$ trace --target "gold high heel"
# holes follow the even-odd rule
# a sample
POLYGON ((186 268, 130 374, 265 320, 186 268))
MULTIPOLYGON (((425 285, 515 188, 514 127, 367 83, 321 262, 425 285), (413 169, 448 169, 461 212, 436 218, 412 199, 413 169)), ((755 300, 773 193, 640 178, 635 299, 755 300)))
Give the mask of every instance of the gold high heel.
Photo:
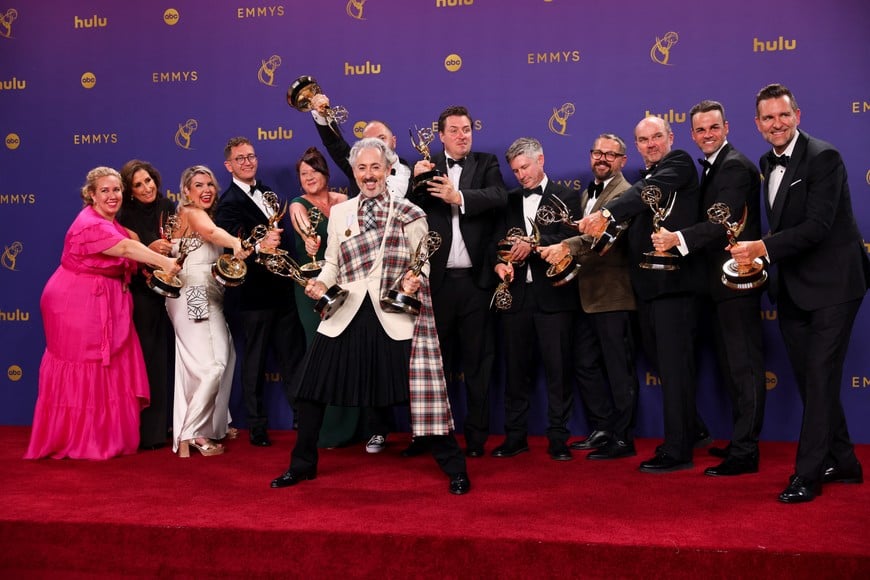
POLYGON ((195 438, 188 441, 190 447, 197 449, 203 456, 211 456, 223 454, 225 449, 222 445, 216 444, 209 439, 205 439, 205 443, 199 444, 195 438))

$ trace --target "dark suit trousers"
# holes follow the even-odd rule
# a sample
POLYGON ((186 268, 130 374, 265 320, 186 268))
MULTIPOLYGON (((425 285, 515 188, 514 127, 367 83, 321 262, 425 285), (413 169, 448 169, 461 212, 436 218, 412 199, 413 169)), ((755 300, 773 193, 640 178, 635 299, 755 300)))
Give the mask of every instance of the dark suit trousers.
POLYGON ((567 425, 573 402, 570 358, 572 354, 572 343, 575 330, 575 314, 572 310, 550 313, 541 312, 536 299, 533 284, 526 284, 523 304, 519 310, 502 314, 506 371, 505 414, 505 432, 508 440, 525 440, 528 430, 528 414, 530 406, 530 397, 536 385, 537 375, 536 353, 539 353, 546 377, 548 400, 548 417, 547 438, 554 442, 566 442, 570 434, 567 425))
MULTIPOLYGON (((317 445, 326 407, 323 403, 307 400, 297 400, 298 426, 296 445, 291 453, 290 470, 299 473, 309 473, 317 471, 319 455, 317 445)), ((418 437, 414 440, 421 440, 431 451, 434 458, 442 470, 450 476, 467 471, 465 458, 455 438, 454 433, 448 435, 418 437)))
POLYGON ((733 429, 730 447, 730 455, 740 458, 747 458, 758 453, 758 442, 763 423, 766 395, 765 370, 762 323, 760 313, 760 293, 748 295, 741 295, 713 304, 714 320, 714 337, 720 374, 732 401, 733 429))
POLYGON ((473 447, 483 447, 489 435, 490 409, 490 379, 495 357, 494 323, 489 305, 491 297, 490 293, 477 287, 472 280, 471 269, 463 270, 447 270, 445 277, 437 292, 432 295, 435 322, 442 353, 445 374, 455 372, 459 367, 455 355, 458 348, 460 352, 467 399, 467 411, 463 425, 463 430, 467 445, 473 447))
MULTIPOLYGON (((612 411, 606 423, 600 429, 612 432, 616 438, 629 443, 633 441, 633 430, 635 426, 639 386, 635 361, 635 345, 632 314, 628 311, 612 311, 585 315, 591 324, 594 334, 594 339, 603 361, 611 392, 605 394, 608 398, 612 411)), ((575 344, 575 357, 581 353, 582 345, 575 344)), ((590 345, 590 350, 594 351, 596 347, 590 345)))
POLYGON ((600 342, 592 316, 580 310, 576 315, 576 320, 573 350, 573 365, 574 375, 579 391, 581 400, 586 410, 587 419, 591 430, 609 430, 614 413, 614 406, 611 395, 607 387, 606 380, 603 370, 603 348, 600 342))
POLYGON ((803 310, 796 306, 782 284, 777 304, 780 327, 792 366, 804 409, 795 467, 795 475, 819 482, 825 468, 836 465, 849 469, 858 462, 847 429, 846 421, 840 398, 844 360, 848 349, 853 324, 863 298, 813 311, 803 310))
POLYGON ((238 319, 244 335, 244 351, 241 364, 241 380, 248 425, 251 430, 265 429, 268 421, 268 414, 264 404, 265 371, 267 355, 271 346, 280 369, 288 402, 292 404, 294 375, 298 370, 304 354, 305 342, 304 334, 295 308, 291 303, 287 308, 255 310, 242 310, 238 312, 238 319))
POLYGON ((664 442, 660 450, 680 461, 691 461, 695 436, 695 415, 696 371, 695 348, 697 329, 697 298, 692 294, 679 294, 660 297, 648 301, 639 300, 638 312, 645 353, 658 370, 663 394, 664 442))

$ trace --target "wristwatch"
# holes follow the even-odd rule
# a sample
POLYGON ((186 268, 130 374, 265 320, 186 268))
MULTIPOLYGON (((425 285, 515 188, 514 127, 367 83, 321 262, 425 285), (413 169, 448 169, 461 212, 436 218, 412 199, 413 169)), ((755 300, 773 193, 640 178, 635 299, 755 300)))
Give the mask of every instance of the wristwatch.
POLYGON ((615 221, 610 210, 606 208, 603 208, 600 210, 603 217, 611 221, 615 221))

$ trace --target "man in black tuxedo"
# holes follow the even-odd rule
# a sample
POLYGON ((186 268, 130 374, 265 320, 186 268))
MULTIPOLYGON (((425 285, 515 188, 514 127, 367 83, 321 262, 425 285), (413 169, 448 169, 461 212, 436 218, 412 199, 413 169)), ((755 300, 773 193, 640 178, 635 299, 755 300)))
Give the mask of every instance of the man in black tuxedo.
POLYGON ((724 449, 710 449, 711 453, 721 453, 725 459, 718 465, 706 469, 705 474, 712 476, 732 476, 757 472, 759 461, 758 441, 763 422, 766 393, 762 323, 760 313, 761 288, 732 289, 722 284, 723 264, 731 257, 725 249, 728 244, 725 227, 709 221, 706 211, 717 202, 726 204, 730 213, 729 223, 738 223, 743 219, 743 230, 738 239, 758 239, 761 233, 759 195, 760 179, 758 168, 727 141, 728 125, 722 104, 706 100, 691 108, 692 138, 705 156, 700 161, 703 169, 700 188, 701 203, 698 223, 673 233, 664 228, 652 236, 654 242, 667 249, 676 247, 682 256, 695 251, 703 256, 702 266, 706 267, 702 312, 711 312, 715 346, 720 373, 731 399, 734 427, 730 444, 724 449))
POLYGON ((606 204, 601 210, 583 218, 577 226, 580 231, 596 237, 602 234, 610 221, 619 223, 632 219, 628 232, 631 258, 631 279, 638 301, 638 314, 645 353, 659 372, 663 394, 664 420, 664 443, 657 449, 654 457, 640 464, 640 471, 654 473, 669 472, 693 467, 692 457, 695 440, 695 386, 696 375, 695 346, 697 323, 697 272, 695 256, 690 255, 680 259, 678 270, 666 271, 638 267, 648 252, 652 251, 653 213, 641 197, 645 186, 657 186, 663 194, 659 206, 672 208, 662 225, 674 231, 696 223, 699 210, 698 176, 693 160, 685 151, 672 149, 674 137, 668 122, 662 118, 651 116, 640 121, 635 128, 635 144, 646 165, 641 180, 635 183, 617 199, 606 204))
MULTIPOLYGON (((326 117, 326 109, 329 105, 329 98, 323 93, 312 96, 311 101, 311 112, 319 135, 324 146, 335 163, 348 178, 349 182, 348 191, 348 197, 352 198, 359 194, 359 189, 348 159, 351 147, 342 134, 337 124, 326 117)), ((408 188, 411 170, 407 162, 399 157, 398 163, 394 165, 387 179, 387 189, 393 197, 405 198, 408 188)), ((394 153, 396 149, 396 137, 386 123, 376 120, 370 120, 362 131, 362 138, 376 137, 384 141, 394 153)))
POLYGON ((573 216, 582 214, 579 197, 565 187, 549 180, 544 171, 544 153, 539 141, 529 138, 519 138, 507 149, 506 158, 521 187, 508 192, 508 203, 503 213, 501 223, 491 244, 492 252, 510 229, 518 228, 525 233, 524 239, 514 239, 508 257, 500 256, 501 261, 494 266, 495 272, 507 285, 512 298, 510 307, 502 311, 501 317, 506 369, 505 416, 505 441, 493 450, 493 457, 512 457, 529 450, 527 438, 530 395, 534 390, 538 375, 535 360, 540 357, 546 376, 548 399, 548 453, 552 459, 563 461, 573 459, 567 441, 570 434, 567 428, 572 402, 572 350, 575 320, 578 303, 576 280, 556 287, 546 275, 549 266, 525 237, 544 245, 556 244, 572 236, 572 230, 559 223, 538 226, 540 239, 535 241, 535 222, 538 209, 545 205, 559 206, 553 199, 557 197, 573 216))
MULTIPOLYGON (((247 274, 245 283, 235 288, 227 288, 225 302, 240 326, 245 352, 240 353, 242 390, 252 446, 271 446, 267 431, 268 415, 264 403, 265 364, 270 345, 280 368, 287 398, 291 401, 291 386, 294 373, 304 353, 305 339, 296 309, 291 280, 273 274, 256 262, 254 254, 246 260, 247 274)), ((271 189, 255 179, 258 163, 252 143, 244 137, 236 137, 229 140, 225 148, 225 167, 232 176, 232 182, 220 198, 215 215, 215 223, 229 232, 247 237, 258 224, 266 225, 275 212, 263 201, 263 193, 271 189)), ((281 229, 276 227, 256 249, 279 246, 288 251, 292 248, 291 239, 280 240, 281 229)))
POLYGON ((821 493, 821 483, 862 483, 863 473, 850 440, 840 396, 844 363, 855 318, 870 282, 870 264, 853 214, 845 167, 840 154, 833 146, 797 130, 800 120, 800 110, 790 89, 775 83, 762 89, 756 96, 756 127, 773 149, 759 161, 766 186, 763 190, 770 231, 764 239, 738 243, 730 252, 739 264, 748 264, 761 256, 774 266, 770 284, 771 298, 776 300, 780 327, 804 407, 794 473, 778 499, 785 503, 809 502, 821 493))
MULTIPOLYGON (((435 319, 446 373, 463 370, 467 396, 467 410, 464 422, 466 453, 469 457, 482 457, 489 432, 489 381, 495 357, 495 336, 489 304, 497 280, 487 253, 494 234, 499 212, 506 204, 507 196, 497 157, 491 154, 471 151, 473 122, 465 106, 450 106, 441 113, 438 120, 439 136, 445 151, 434 155, 431 161, 419 160, 413 170, 414 176, 437 168, 443 173, 429 182, 428 191, 414 193, 410 189, 407 197, 426 212, 430 229, 441 235, 443 245, 430 257, 430 278, 435 319), (458 353, 461 359, 461 366, 455 361, 458 353)), ((424 450, 412 445, 404 455, 418 454, 424 450)))

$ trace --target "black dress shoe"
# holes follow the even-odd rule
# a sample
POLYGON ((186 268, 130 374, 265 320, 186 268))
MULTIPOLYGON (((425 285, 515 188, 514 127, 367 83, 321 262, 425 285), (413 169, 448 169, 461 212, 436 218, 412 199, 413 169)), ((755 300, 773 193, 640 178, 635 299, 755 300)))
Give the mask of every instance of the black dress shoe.
POLYGON ((802 503, 812 501, 817 495, 821 495, 821 484, 805 478, 797 476, 792 476, 789 484, 783 492, 778 495, 778 501, 785 503, 802 503))
POLYGON ((610 441, 607 445, 587 455, 587 459, 592 460, 604 460, 615 459, 634 456, 637 454, 633 443, 628 443, 622 440, 615 439, 610 441))
POLYGON ((576 450, 591 450, 598 449, 606 445, 611 438, 611 432, 600 430, 593 430, 591 434, 585 439, 581 441, 577 441, 570 443, 569 448, 576 450))
POLYGON ((288 470, 280 476, 272 481, 270 487, 273 488, 281 488, 293 486, 305 480, 312 480, 316 479, 316 472, 300 473, 302 472, 295 472, 288 470))
POLYGON ((552 460, 561 461, 568 461, 573 459, 573 455, 565 442, 558 441, 560 442, 551 442, 548 447, 548 454, 552 460))
POLYGON ((250 435, 250 443, 254 446, 267 447, 272 445, 271 441, 268 436, 267 432, 264 430, 258 430, 256 431, 252 431, 250 435))
POLYGON ((526 440, 514 440, 516 441, 507 440, 501 445, 500 445, 493 450, 492 455, 494 457, 502 458, 513 457, 521 453, 530 451, 529 450, 526 440))
POLYGON ((709 455, 719 458, 724 459, 728 458, 730 454, 731 445, 730 443, 724 447, 718 447, 714 446, 710 447, 707 451, 709 455))
POLYGON ((754 473, 758 473, 758 455, 744 458, 732 457, 727 458, 717 466, 709 467, 704 471, 705 475, 712 476, 734 476, 754 473))
POLYGON ((405 449, 400 452, 401 457, 415 457, 426 453, 430 451, 430 446, 428 441, 420 438, 412 438, 411 443, 405 449))
POLYGON ((831 483, 835 483, 858 484, 863 483, 863 471, 860 463, 856 463, 854 467, 846 469, 839 466, 830 467, 825 470, 823 475, 822 482, 826 484, 831 483))
POLYGON ((650 473, 665 473, 688 469, 693 467, 692 461, 685 461, 677 459, 663 452, 660 452, 650 459, 641 463, 639 467, 639 471, 650 473))
POLYGON ((470 491, 471 485, 468 475, 464 471, 451 476, 449 484, 449 492, 455 495, 462 495, 467 493, 470 491))
POLYGON ((484 448, 481 446, 468 446, 466 450, 466 456, 470 458, 479 458, 485 456, 484 448))

